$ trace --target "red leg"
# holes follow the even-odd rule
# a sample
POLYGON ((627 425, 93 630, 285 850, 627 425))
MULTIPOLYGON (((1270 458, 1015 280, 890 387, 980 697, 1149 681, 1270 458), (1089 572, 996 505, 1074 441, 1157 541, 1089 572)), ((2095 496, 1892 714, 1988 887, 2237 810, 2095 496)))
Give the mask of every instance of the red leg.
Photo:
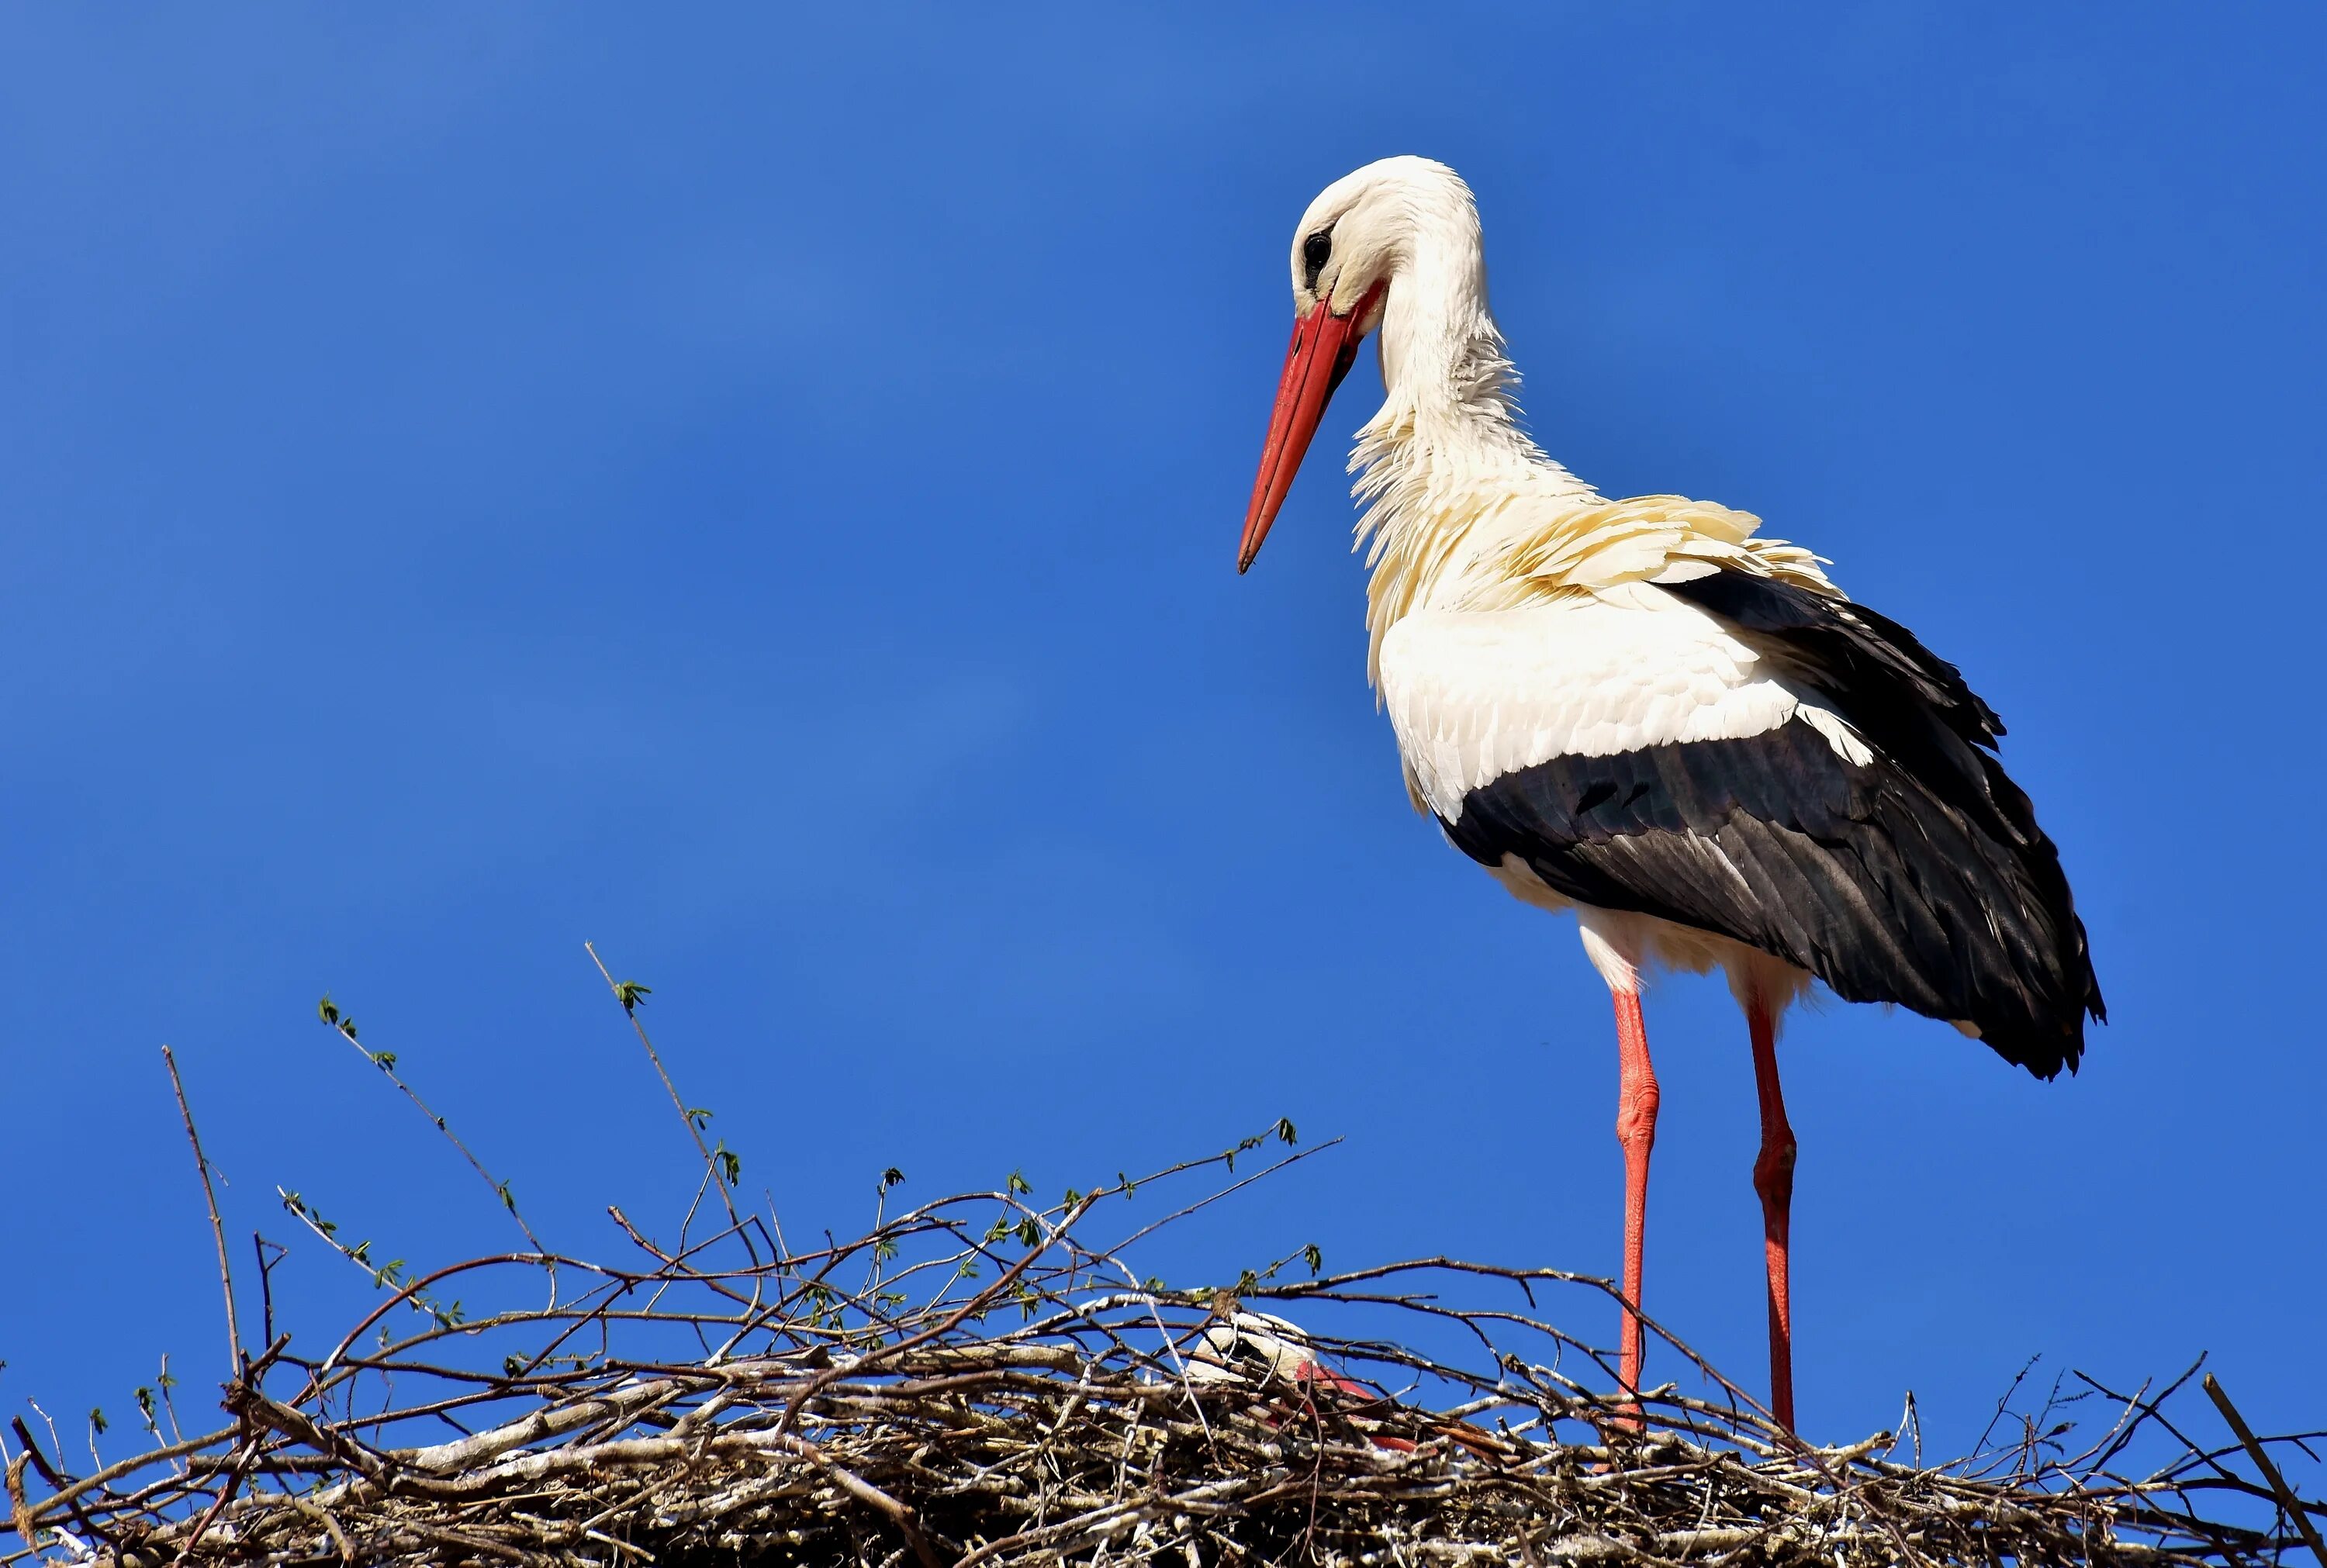
POLYGON ((1625 1158, 1625 1232, 1622 1289, 1627 1306, 1621 1327, 1620 1362, 1621 1385, 1627 1393, 1637 1394, 1640 1386, 1642 1326, 1640 1320, 1648 1177, 1660 1094, 1650 1060, 1638 992, 1619 990, 1614 995, 1620 1059, 1620 1102, 1615 1131, 1625 1158))
POLYGON ((1762 1125, 1762 1143, 1752 1176, 1764 1214, 1770 1344, 1771 1411, 1788 1432, 1794 1427, 1790 1337, 1790 1213, 1797 1144, 1785 1114, 1774 1048, 1775 1019, 1772 1010, 1757 998, 1747 1008, 1762 1125))

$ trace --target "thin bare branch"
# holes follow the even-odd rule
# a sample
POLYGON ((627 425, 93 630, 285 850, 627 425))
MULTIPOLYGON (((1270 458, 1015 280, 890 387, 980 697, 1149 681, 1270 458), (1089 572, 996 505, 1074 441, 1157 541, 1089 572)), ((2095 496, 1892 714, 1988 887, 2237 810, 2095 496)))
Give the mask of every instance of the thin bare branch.
POLYGON ((195 1158, 215 1246, 220 1277, 230 1352, 230 1377, 240 1377, 246 1359, 239 1337, 233 1283, 220 1215, 216 1200, 210 1163, 203 1152, 172 1048, 164 1043, 161 1048, 189 1143, 195 1158))

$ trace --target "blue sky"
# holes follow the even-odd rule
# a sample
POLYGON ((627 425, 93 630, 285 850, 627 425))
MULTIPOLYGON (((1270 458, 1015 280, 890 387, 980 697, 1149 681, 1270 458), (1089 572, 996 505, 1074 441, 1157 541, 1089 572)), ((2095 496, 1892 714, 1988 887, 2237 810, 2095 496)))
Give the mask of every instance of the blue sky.
MULTIPOLYGON (((655 988, 649 1015, 682 1077, 794 1224, 855 1225, 885 1164, 927 1197, 1023 1168, 1046 1190, 1214 1147, 1280 1115, 1346 1143, 1156 1248, 1158 1273, 1210 1279, 1313 1240, 1336 1265, 1437 1252, 1613 1272, 1621 1194, 1608 1005, 1568 927, 1513 904, 1409 812, 1364 680, 1360 576, 1330 455, 1371 407, 1369 354, 1250 578, 1231 561, 1287 324, 1285 247, 1319 186, 1388 153, 1443 157, 1479 191, 1497 300, 1545 446, 1609 492, 1682 491, 1754 510, 1961 666, 2013 726, 2005 754, 2065 850, 2113 1013, 2079 1079, 2042 1086, 1924 1020, 1834 1005, 1797 1020, 1783 1052, 1801 1153, 1795 1225, 1801 1414, 1825 1437, 1886 1425, 1912 1387, 1939 1433, 1971 1432, 2027 1356, 2132 1384, 2205 1351, 2264 1427, 2327 1411, 2317 991, 2322 761, 2309 555, 2323 409, 2322 21, 2306 7, 1717 6, 846 8, 822 18, 754 7, 37 8, 0 16, 0 950, 3 954, 0 1404, 125 1411, 164 1349, 191 1384, 218 1370, 210 1246, 156 1046, 181 1052, 237 1234, 293 1238, 278 1181, 398 1255, 445 1260, 505 1239, 468 1172, 313 1015, 328 989, 465 1130, 556 1240, 611 1252, 603 1203, 666 1209, 690 1158, 580 945, 655 988)), ((1665 1097, 1650 1228, 1649 1306, 1756 1386, 1763 1359, 1750 1058, 1722 988, 1680 981, 1649 1004, 1665 1097)), ((284 1288, 335 1327, 369 1290, 298 1242, 284 1288)))

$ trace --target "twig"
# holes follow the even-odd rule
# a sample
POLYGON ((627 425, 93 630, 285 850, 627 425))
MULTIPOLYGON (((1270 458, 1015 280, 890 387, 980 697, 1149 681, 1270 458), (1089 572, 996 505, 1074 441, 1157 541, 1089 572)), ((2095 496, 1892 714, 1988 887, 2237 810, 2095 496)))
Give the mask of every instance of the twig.
POLYGON ((622 984, 616 982, 592 943, 584 941, 584 948, 617 1001, 687 1131, 712 1184, 718 1191, 730 1220, 756 1263, 758 1257, 734 1203, 729 1184, 711 1149, 702 1138, 701 1132, 655 1046, 638 1018, 636 994, 626 995, 622 984))
POLYGON ((2202 1381, 2202 1386, 2240 1442, 2263 1474, 2277 1501, 2294 1523, 2322 1568, 2327 1568, 2327 1545, 2266 1450, 2214 1376, 2208 1372, 2202 1381))
MULTIPOLYGON (((553 1255, 533 1232, 518 1207, 509 1182, 497 1180, 465 1142, 451 1127, 447 1118, 435 1110, 410 1083, 396 1071, 391 1053, 373 1050, 360 1041, 351 1021, 332 1007, 322 1015, 329 1026, 384 1075, 435 1128, 450 1143, 492 1192, 536 1252, 546 1259, 553 1255)), ((554 1293, 556 1278, 554 1264, 547 1268, 554 1293)))
POLYGON ((220 1211, 215 1198, 210 1166, 202 1150, 172 1048, 164 1043, 161 1048, 187 1136, 196 1160, 220 1269, 230 1350, 231 1377, 240 1378, 246 1359, 239 1337, 233 1284, 220 1211))
POLYGON ((262 1294, 263 1335, 271 1343, 275 1338, 274 1321, 274 1306, 271 1287, 271 1271, 274 1262, 278 1261, 285 1250, 278 1244, 269 1242, 255 1229, 252 1236, 262 1294), (276 1247, 276 1256, 273 1261, 268 1258, 266 1249, 271 1246, 276 1247))

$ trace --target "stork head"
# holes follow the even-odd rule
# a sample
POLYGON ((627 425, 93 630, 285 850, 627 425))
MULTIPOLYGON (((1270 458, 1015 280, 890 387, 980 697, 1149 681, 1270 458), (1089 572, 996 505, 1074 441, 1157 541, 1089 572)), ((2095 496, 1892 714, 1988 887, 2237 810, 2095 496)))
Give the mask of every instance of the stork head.
POLYGON ((1239 574, 1250 567, 1284 500, 1332 394, 1348 374, 1362 340, 1382 323, 1392 289, 1413 269, 1418 238, 1449 223, 1467 227, 1475 256, 1476 218, 1468 187, 1446 166, 1421 157, 1397 156, 1369 164, 1332 183, 1312 201, 1294 232, 1290 257, 1295 321, 1238 555, 1239 574))

